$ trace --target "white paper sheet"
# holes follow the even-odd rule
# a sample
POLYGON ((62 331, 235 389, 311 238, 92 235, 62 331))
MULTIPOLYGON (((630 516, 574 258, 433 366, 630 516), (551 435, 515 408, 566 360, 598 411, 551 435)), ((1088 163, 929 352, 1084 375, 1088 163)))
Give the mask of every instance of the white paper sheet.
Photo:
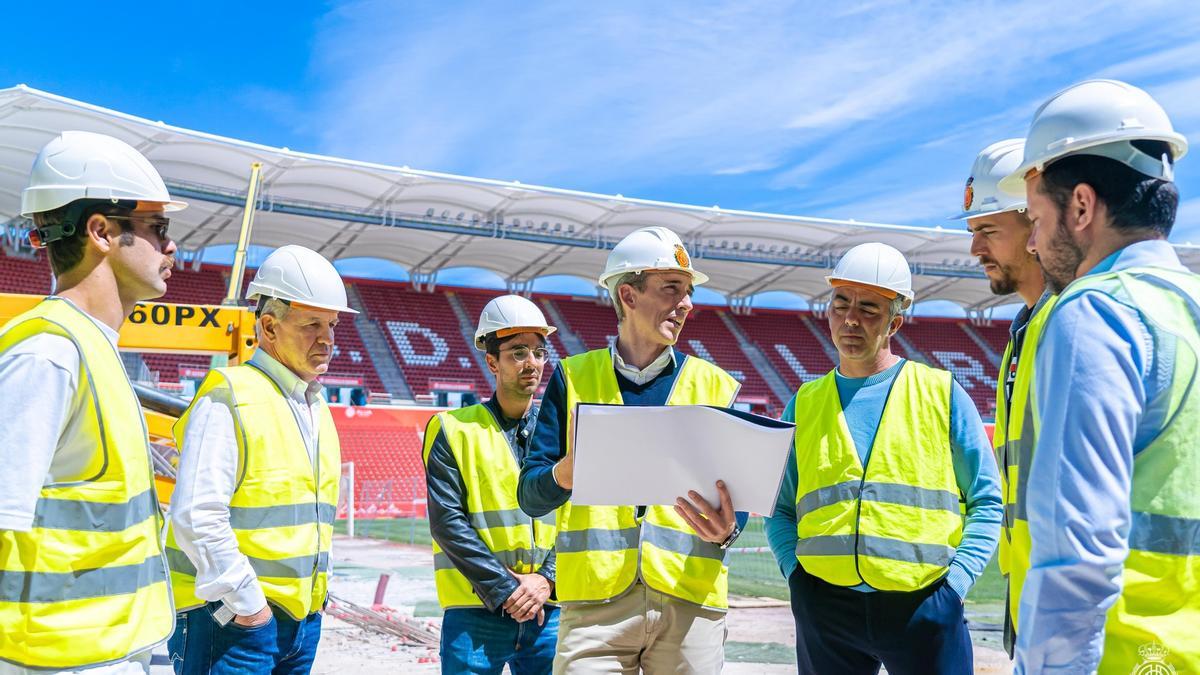
POLYGON ((693 489, 714 505, 719 504, 715 481, 723 479, 730 492, 735 510, 772 514, 793 439, 794 425, 767 418, 708 406, 623 406, 580 404, 576 418, 574 483, 571 502, 583 505, 670 505, 693 489))

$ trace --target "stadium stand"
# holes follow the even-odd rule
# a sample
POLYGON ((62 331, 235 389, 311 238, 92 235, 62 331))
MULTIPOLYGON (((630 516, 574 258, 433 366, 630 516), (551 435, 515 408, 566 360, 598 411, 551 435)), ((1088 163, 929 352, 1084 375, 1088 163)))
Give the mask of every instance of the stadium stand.
POLYGON ((791 390, 797 389, 801 383, 815 379, 828 372, 834 366, 811 331, 799 318, 797 313, 778 310, 756 310, 750 315, 734 315, 734 319, 746 334, 751 337, 791 390))
MULTIPOLYGON (((435 388, 469 387, 483 398, 490 394, 490 385, 474 358, 448 294, 453 292, 473 325, 486 302, 503 291, 439 287, 434 293, 418 292, 406 283, 348 278, 360 294, 368 316, 383 328, 392 354, 415 394, 426 394, 435 388)), ((340 427, 344 461, 354 462, 357 518, 424 516, 425 488, 421 452, 422 426, 406 423, 386 428, 340 427)), ((806 325, 800 312, 757 308, 750 314, 726 314, 753 341, 790 390, 834 367, 813 330, 824 330, 825 320, 814 315, 806 325)), ((921 317, 908 321, 903 329, 906 339, 938 366, 952 370, 987 419, 994 415, 994 368, 984 350, 966 332, 966 320, 921 317)), ((712 359, 743 381, 742 400, 753 403, 754 409, 778 415, 786 402, 778 398, 743 352, 722 317, 723 308, 699 305, 689 319, 679 346, 683 352, 712 359)), ((570 329, 589 349, 606 346, 615 333, 616 323, 612 308, 592 298, 537 294, 556 308, 570 329)), ((337 385, 359 382, 374 392, 384 388, 353 321, 342 321, 337 330, 337 345, 327 379, 337 385)), ((164 302, 219 304, 227 288, 228 268, 207 264, 201 270, 181 269, 173 272, 164 302)), ((0 254, 0 292, 40 294, 48 293, 52 282, 44 252, 31 257, 0 254)), ((181 379, 198 379, 209 369, 209 357, 196 355, 143 354, 143 359, 159 385, 177 392, 181 379)), ((1008 339, 1007 321, 970 326, 999 355, 1008 339)), ((557 335, 550 337, 552 366, 568 352, 557 335)), ((893 351, 910 357, 904 345, 894 340, 893 351)))
MULTIPOLYGON (((407 283, 348 278, 361 295, 368 317, 380 323, 394 358, 415 394, 426 394, 435 389, 468 389, 485 398, 492 387, 477 363, 447 294, 454 293, 472 325, 486 302, 503 291, 463 288, 439 287, 434 293, 420 292, 407 283)), ((985 351, 968 335, 964 319, 918 317, 907 322, 902 332, 908 341, 936 366, 951 370, 976 403, 985 418, 994 416, 994 366, 985 351)), ((757 346, 790 390, 834 367, 819 342, 797 312, 758 308, 748 315, 727 314, 757 346)), ((726 309, 701 305, 693 312, 678 348, 714 361, 743 381, 741 399, 769 412, 778 414, 786 402, 778 398, 743 352, 721 316, 726 309)), ((590 349, 606 346, 617 332, 613 309, 594 298, 537 294, 556 308, 569 329, 590 349)), ((330 382, 342 385, 360 383, 372 391, 383 391, 382 383, 353 321, 342 321, 337 331, 338 344, 329 371, 330 382)), ((228 268, 206 264, 201 270, 181 269, 174 271, 164 301, 213 304, 220 302, 226 292, 228 268)), ((50 291, 50 275, 44 252, 32 258, 0 254, 0 291, 39 294, 50 291)), ((210 361, 205 356, 144 354, 147 367, 166 386, 203 374, 210 361)), ((997 355, 1002 352, 1008 337, 1006 320, 971 327, 997 355)), ((552 365, 568 352, 557 335, 550 339, 552 365)), ((901 342, 893 339, 892 350, 904 357, 913 357, 901 342)), ((824 320, 813 316, 810 324, 823 330, 824 320)))
POLYGON ((482 396, 490 394, 491 386, 475 361, 450 302, 444 292, 424 293, 413 290, 410 284, 356 280, 355 284, 361 296, 369 317, 378 321, 387 337, 395 359, 414 393, 421 393, 441 388, 464 386, 482 396))

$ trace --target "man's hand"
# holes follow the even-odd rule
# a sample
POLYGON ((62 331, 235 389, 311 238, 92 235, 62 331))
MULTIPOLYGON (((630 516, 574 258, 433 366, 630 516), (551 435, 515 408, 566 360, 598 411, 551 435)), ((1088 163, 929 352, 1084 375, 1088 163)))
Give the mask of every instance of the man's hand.
POLYGON ((704 541, 716 544, 722 544, 733 531, 736 524, 736 516, 729 493, 723 481, 717 481, 716 485, 719 493, 720 508, 714 508, 696 491, 689 491, 690 502, 682 496, 678 498, 674 509, 704 541))
POLYGON ((236 615, 232 622, 242 627, 252 628, 261 626, 269 622, 273 616, 269 605, 265 605, 261 610, 251 615, 236 615))
POLYGON ((544 620, 543 605, 551 594, 551 583, 547 578, 537 573, 529 574, 512 573, 519 583, 518 587, 503 604, 503 608, 511 617, 519 622, 524 622, 536 618, 540 626, 544 620))
POLYGON ((565 490, 571 490, 573 486, 573 463, 574 457, 572 452, 556 463, 552 468, 552 475, 556 483, 565 490))

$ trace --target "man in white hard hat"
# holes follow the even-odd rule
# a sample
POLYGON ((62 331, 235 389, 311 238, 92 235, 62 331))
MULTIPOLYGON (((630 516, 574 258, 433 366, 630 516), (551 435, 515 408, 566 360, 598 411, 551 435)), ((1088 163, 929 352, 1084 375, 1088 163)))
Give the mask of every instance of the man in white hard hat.
POLYGON ((692 267, 690 256, 676 234, 663 227, 646 227, 629 234, 611 250, 600 284, 608 289, 618 316, 618 337, 612 346, 563 359, 547 386, 530 454, 522 468, 518 496, 523 511, 537 518, 560 508, 558 519, 556 593, 563 606, 554 672, 575 672, 718 673, 723 667, 728 570, 724 550, 734 542, 747 516, 735 513, 728 491, 719 482, 720 505, 710 505, 695 491, 673 505, 603 507, 574 505, 569 501, 574 480, 571 440, 577 402, 622 405, 731 405, 740 386, 731 376, 713 364, 673 349, 691 309, 693 288, 708 278, 692 267))
POLYGON ((175 602, 178 611, 177 628, 167 645, 176 673, 309 672, 320 638, 321 611, 327 598, 329 559, 341 468, 339 439, 317 378, 327 371, 340 314, 357 314, 348 306, 345 285, 333 265, 313 250, 290 244, 273 251, 264 261, 246 290, 248 299, 258 299, 256 329, 260 345, 246 364, 212 370, 200 385, 193 402, 173 427, 180 458, 167 544, 175 602))
POLYGON ((1008 583, 1004 629, 1004 646, 1011 657, 1014 653, 1019 601, 1030 549, 1028 522, 1023 495, 1036 438, 1033 422, 1030 392, 1037 342, 1057 297, 1046 289, 1040 266, 1027 245, 1032 226, 1027 214, 1024 196, 1009 195, 999 189, 999 181, 1011 173, 1023 159, 1024 139, 1010 139, 989 145, 977 157, 966 185, 962 210, 957 219, 967 221, 967 229, 972 233, 971 254, 977 257, 995 295, 1017 294, 1024 304, 1010 325, 1010 338, 1002 359, 997 387, 996 412, 993 445, 1001 472, 1005 509, 998 554, 999 566, 1008 583))
POLYGON ((1034 415, 1038 436, 1020 511, 1027 514, 1032 546, 1020 601, 1016 672, 1200 672, 1200 644, 1195 635, 1200 613, 1200 405, 1197 359, 1200 346, 1200 278, 1186 270, 1168 241, 1180 195, 1173 181, 1174 163, 1186 153, 1187 139, 1174 130, 1164 109, 1142 89, 1112 80, 1091 80, 1062 90, 1039 108, 1029 129, 1022 162, 1001 185, 1026 197, 1033 226, 1030 245, 1039 258, 1048 286, 1060 295, 1041 336, 1034 368, 1034 415))
POLYGON ((0 627, 0 674, 83 670, 95 674, 149 672, 150 650, 168 638, 173 620, 166 568, 159 536, 162 527, 142 413, 117 351, 118 331, 138 302, 163 296, 176 248, 167 233, 167 213, 186 206, 172 199, 156 169, 138 151, 113 137, 67 130, 49 142, 35 158, 28 186, 22 194, 21 214, 34 220, 31 242, 46 249, 56 282, 56 293, 0 328, 0 409, 7 413, 0 427, 0 627))
POLYGON ((476 348, 486 353, 486 362, 496 381, 496 393, 486 402, 433 416, 425 430, 425 458, 436 587, 444 615, 441 634, 441 657, 443 673, 500 672, 507 666, 514 675, 550 674, 552 667, 558 629, 558 608, 550 602, 555 580, 555 513, 532 518, 523 513, 517 503, 517 481, 538 413, 533 403, 548 358, 547 337, 556 330, 532 301, 517 295, 506 295, 490 300, 481 312, 475 336, 476 348))
POLYGON ((784 421, 798 421, 792 455, 773 517, 767 521, 768 541, 789 583, 796 626, 798 663, 801 673, 876 673, 883 664, 889 673, 973 673, 972 648, 963 613, 963 600, 995 550, 1002 512, 998 473, 983 424, 971 398, 948 372, 895 356, 889 342, 903 324, 902 310, 913 301, 911 273, 902 253, 882 243, 867 243, 850 249, 827 278, 832 288, 828 316, 831 338, 839 353, 839 365, 827 375, 802 385, 784 411, 784 421))

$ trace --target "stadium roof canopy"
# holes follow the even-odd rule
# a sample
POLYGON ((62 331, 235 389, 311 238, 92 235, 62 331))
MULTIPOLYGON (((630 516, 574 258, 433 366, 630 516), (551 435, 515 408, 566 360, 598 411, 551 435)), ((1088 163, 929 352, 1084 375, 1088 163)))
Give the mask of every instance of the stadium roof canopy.
MULTIPOLYGON (((904 252, 914 267, 918 300, 948 300, 974 310, 1014 301, 993 296, 975 261, 969 255, 966 231, 844 221, 683 205, 451 175, 297 152, 171 126, 21 86, 0 90, 0 221, 18 225, 20 194, 37 151, 59 131, 75 129, 106 133, 126 141, 146 155, 160 171, 174 195, 190 201, 190 208, 173 217, 172 232, 184 252, 237 241, 251 162, 263 163, 262 183, 251 243, 268 246, 296 243, 314 248, 331 259, 370 257, 392 261, 406 268, 418 284, 434 281, 439 268, 469 266, 495 271, 515 290, 527 289, 534 279, 552 274, 595 280, 609 248, 628 232, 645 225, 666 225, 687 241, 697 266, 712 277, 708 287, 736 302, 765 291, 790 291, 819 304, 828 292, 824 277, 842 252, 858 243, 883 240, 904 252)), ((1200 264, 1200 247, 1180 249, 1192 268, 1200 264)))

